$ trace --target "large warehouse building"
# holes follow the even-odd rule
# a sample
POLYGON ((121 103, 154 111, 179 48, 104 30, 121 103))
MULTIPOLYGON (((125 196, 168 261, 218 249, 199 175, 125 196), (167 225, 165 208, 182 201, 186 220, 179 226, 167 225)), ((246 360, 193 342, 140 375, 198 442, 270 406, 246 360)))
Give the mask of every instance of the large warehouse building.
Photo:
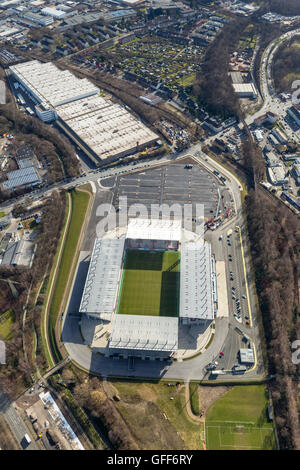
POLYGON ((241 98, 250 98, 257 99, 258 94, 257 93, 256 89, 253 83, 233 83, 233 87, 236 94, 241 98))
POLYGON ((38 117, 45 122, 55 121, 70 138, 97 164, 103 161, 113 161, 123 156, 131 154, 153 144, 158 140, 158 136, 120 105, 112 102, 109 98, 99 96, 100 90, 87 79, 79 79, 67 70, 61 70, 51 63, 41 63, 36 60, 10 66, 11 77, 18 82, 23 90, 27 92, 36 105, 35 110, 38 117))
MULTIPOLYGON (((181 220, 164 220, 130 219, 125 238, 111 238, 96 239, 89 266, 79 311, 93 320, 98 319, 111 325, 106 356, 137 357, 144 359, 163 359, 174 355, 178 349, 178 336, 181 325, 199 325, 208 326, 214 320, 216 312, 215 302, 216 298, 215 265, 211 253, 210 243, 187 240, 181 227, 181 220)), ((97 344, 92 344, 93 349, 97 351, 97 344)))

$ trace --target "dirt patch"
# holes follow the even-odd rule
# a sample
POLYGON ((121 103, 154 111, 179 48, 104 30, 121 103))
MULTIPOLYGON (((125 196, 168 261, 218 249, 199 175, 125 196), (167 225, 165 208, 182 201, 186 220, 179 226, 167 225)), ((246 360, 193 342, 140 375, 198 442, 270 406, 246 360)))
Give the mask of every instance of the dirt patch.
POLYGON ((118 390, 114 386, 112 382, 106 381, 102 381, 101 386, 103 389, 103 390, 109 398, 113 399, 114 396, 118 396, 119 394, 118 390))
POLYGON ((121 413, 128 425, 132 435, 138 444, 140 449, 149 450, 183 450, 186 448, 184 443, 173 426, 170 422, 165 414, 152 402, 141 400, 140 402, 135 404, 122 401, 122 404, 118 403, 121 413))
MULTIPOLYGON (((35 404, 39 399, 39 398, 37 395, 33 394, 31 395, 27 394, 23 394, 22 396, 17 399, 15 403, 17 408, 23 411, 26 411, 27 408, 35 404)), ((40 391, 42 392, 43 390, 41 389, 40 391)))
POLYGON ((203 410, 205 415, 210 407, 220 398, 226 393, 232 389, 234 387, 230 386, 217 386, 211 387, 207 386, 202 386, 199 391, 200 401, 200 409, 203 410))
POLYGON ((154 392, 148 385, 142 384, 139 389, 138 392, 143 399, 150 402, 154 402, 155 403, 157 399, 157 393, 154 392))

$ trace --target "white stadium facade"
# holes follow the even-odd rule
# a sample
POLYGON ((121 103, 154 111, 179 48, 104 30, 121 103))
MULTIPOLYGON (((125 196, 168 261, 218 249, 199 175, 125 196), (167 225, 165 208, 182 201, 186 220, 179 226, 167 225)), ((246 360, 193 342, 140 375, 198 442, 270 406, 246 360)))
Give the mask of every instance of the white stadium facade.
MULTIPOLYGON (((215 261, 211 253, 211 245, 204 241, 195 241, 196 237, 194 233, 188 232, 181 228, 181 221, 177 220, 147 219, 138 219, 130 219, 125 233, 117 239, 115 234, 112 238, 99 238, 95 240, 79 308, 79 312, 91 321, 95 320, 104 325, 110 324, 107 347, 104 353, 108 357, 152 359, 160 360, 175 357, 178 350, 178 342, 179 330, 183 325, 202 325, 207 328, 215 318, 217 313, 217 295, 215 261), (178 251, 180 260, 178 316, 157 316, 133 314, 118 314, 118 302, 123 268, 126 251, 131 249, 167 251, 172 250, 178 251)), ((91 347, 95 352, 99 352, 96 341, 91 347)))
POLYGON ((80 79, 67 70, 61 70, 51 63, 42 63, 36 60, 25 62, 9 67, 11 77, 35 104, 36 115, 44 122, 51 122, 56 121, 57 125, 79 146, 92 161, 98 165, 103 162, 107 163, 127 155, 134 153, 154 144, 160 138, 140 121, 135 117, 123 106, 114 102, 106 96, 100 96, 100 89, 87 79, 80 79))

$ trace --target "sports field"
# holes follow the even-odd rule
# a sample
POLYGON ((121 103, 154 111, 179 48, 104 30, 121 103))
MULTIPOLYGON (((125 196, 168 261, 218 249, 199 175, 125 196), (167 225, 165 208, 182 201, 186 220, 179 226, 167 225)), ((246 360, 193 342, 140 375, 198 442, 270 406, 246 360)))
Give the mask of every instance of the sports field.
POLYGON ((247 386, 237 386, 228 392, 213 405, 208 412, 206 422, 206 445, 208 450, 243 450, 276 449, 274 435, 273 424, 267 421, 266 410, 268 403, 267 393, 264 385, 251 385, 247 386))
POLYGON ((118 312, 120 314, 129 314, 159 316, 178 316, 179 263, 179 253, 175 251, 155 251, 127 250, 125 258, 120 289, 118 312))

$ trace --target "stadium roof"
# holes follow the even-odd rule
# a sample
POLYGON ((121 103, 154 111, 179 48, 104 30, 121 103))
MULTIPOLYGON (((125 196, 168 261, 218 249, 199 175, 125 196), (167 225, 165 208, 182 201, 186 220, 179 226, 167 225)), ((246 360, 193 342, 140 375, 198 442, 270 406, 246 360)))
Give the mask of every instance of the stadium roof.
POLYGON ((114 310, 117 297, 119 280, 125 241, 124 239, 96 239, 94 245, 90 263, 86 280, 79 310, 90 315, 94 315, 102 319, 109 320, 114 310))
POLYGON ((4 190, 17 188, 17 187, 42 182, 37 172, 33 166, 28 167, 19 169, 20 170, 15 170, 7 173, 8 180, 2 183, 2 188, 4 190))
POLYGON ((181 246, 180 288, 180 317, 193 319, 212 320, 214 319, 212 284, 212 270, 211 251, 210 244, 204 242, 200 244, 196 242, 183 242, 181 246))
POLYGON ((116 314, 113 318, 112 323, 111 339, 109 344, 109 348, 128 349, 158 351, 175 352, 178 348, 178 318, 174 317, 161 317, 137 315, 116 314))
POLYGON ((126 238, 139 239, 162 240, 174 240, 178 241, 181 240, 181 235, 182 231, 181 224, 181 220, 173 219, 175 220, 163 219, 151 219, 133 218, 129 220, 127 233, 126 238))

